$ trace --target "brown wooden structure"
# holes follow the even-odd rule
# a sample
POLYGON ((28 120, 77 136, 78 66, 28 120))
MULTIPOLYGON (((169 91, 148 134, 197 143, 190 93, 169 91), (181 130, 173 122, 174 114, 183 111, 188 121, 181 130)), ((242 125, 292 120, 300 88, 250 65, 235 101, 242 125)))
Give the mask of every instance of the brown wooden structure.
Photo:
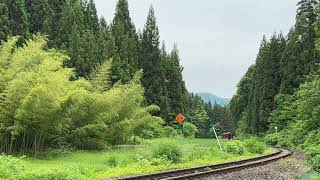
POLYGON ((229 132, 225 132, 227 133, 223 133, 223 138, 227 140, 232 140, 233 138, 233 133, 229 132))

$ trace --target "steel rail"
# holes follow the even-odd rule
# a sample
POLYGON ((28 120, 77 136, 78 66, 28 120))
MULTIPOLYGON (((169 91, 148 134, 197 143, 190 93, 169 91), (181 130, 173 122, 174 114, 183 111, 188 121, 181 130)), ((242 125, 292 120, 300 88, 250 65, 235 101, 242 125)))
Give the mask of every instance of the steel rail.
POLYGON ((182 169, 167 171, 144 175, 133 176, 117 178, 119 180, 156 180, 163 179, 167 180, 186 179, 195 179, 201 177, 209 176, 211 174, 224 173, 231 172, 246 168, 262 165, 289 156, 292 152, 286 149, 278 149, 277 152, 267 155, 251 158, 230 162, 211 165, 197 167, 191 168, 182 169))

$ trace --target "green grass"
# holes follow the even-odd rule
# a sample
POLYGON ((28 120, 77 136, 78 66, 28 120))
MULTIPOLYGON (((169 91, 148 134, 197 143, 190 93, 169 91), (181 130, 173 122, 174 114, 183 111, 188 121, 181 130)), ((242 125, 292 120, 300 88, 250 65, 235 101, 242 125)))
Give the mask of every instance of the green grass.
MULTIPOLYGON (((179 139, 175 139, 161 138, 163 139, 148 140, 141 146, 116 148, 100 152, 94 151, 78 151, 61 155, 57 157, 47 159, 25 158, 24 160, 26 171, 34 172, 53 171, 62 171, 69 168, 78 167, 91 170, 91 172, 87 179, 107 178, 131 175, 152 173, 152 172, 191 167, 212 164, 236 160, 258 156, 257 154, 246 153, 240 156, 238 155, 224 154, 220 152, 217 142, 215 140, 203 139, 185 139, 181 141, 179 139), (172 143, 180 143, 183 151, 183 155, 181 163, 174 164, 164 160, 153 159, 151 155, 152 148, 154 144, 164 143, 168 141, 172 141, 172 143)), ((270 153, 274 151, 273 149, 269 148, 264 154, 270 153)))

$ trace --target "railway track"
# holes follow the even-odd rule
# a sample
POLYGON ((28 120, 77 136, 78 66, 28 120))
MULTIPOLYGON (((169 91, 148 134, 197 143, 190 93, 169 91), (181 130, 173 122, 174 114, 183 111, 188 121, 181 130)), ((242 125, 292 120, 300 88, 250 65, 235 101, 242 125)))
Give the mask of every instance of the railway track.
POLYGON ((183 169, 155 173, 146 175, 132 176, 128 177, 118 178, 118 180, 162 180, 166 180, 189 179, 194 179, 207 176, 212 174, 219 173, 224 173, 236 171, 242 169, 261 165, 284 158, 292 154, 291 150, 284 149, 279 149, 278 151, 272 154, 267 155, 254 158, 247 159, 231 162, 212 165, 183 169))

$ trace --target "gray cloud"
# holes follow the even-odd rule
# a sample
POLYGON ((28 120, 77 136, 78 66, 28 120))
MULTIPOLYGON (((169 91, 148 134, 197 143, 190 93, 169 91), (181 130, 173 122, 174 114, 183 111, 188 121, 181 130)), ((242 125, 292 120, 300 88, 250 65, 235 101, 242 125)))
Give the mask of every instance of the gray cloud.
MULTIPOLYGON (((129 5, 131 16, 137 28, 142 29, 144 25, 148 10, 151 4, 153 4, 156 14, 160 31, 161 39, 166 41, 167 47, 172 47, 174 43, 177 43, 180 51, 181 58, 181 62, 184 67, 184 79, 189 90, 195 92, 211 92, 224 97, 230 97, 235 93, 237 83, 246 71, 249 66, 254 63, 263 34, 269 36, 276 32, 282 31, 285 35, 293 25, 295 20, 296 6, 298 0, 198 0, 129 0, 129 5)), ((113 19, 116 4, 116 0, 95 0, 97 6, 98 14, 105 17, 109 23, 113 19)))

